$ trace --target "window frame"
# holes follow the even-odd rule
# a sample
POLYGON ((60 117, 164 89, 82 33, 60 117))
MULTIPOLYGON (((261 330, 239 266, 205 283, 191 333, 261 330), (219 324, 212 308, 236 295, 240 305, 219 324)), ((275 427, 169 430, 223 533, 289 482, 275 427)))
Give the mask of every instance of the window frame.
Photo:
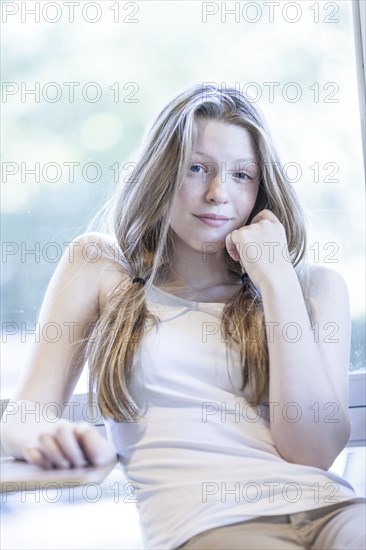
MULTIPOLYGON (((363 148, 363 163, 366 181, 366 138, 365 115, 366 77, 365 68, 366 64, 365 57, 366 35, 366 2, 359 0, 352 0, 353 31, 356 61, 357 76, 359 96, 359 105, 361 124, 361 129, 363 148)), ((349 407, 351 419, 351 426, 352 430, 350 443, 362 444, 366 442, 365 430, 366 406, 366 372, 349 372, 349 407)))
MULTIPOLYGON (((366 80, 365 67, 366 23, 366 3, 357 0, 352 2, 353 25, 357 72, 357 76, 359 95, 359 100, 363 149, 363 162, 366 181, 366 156, 365 151, 366 143, 365 114, 366 80)), ((349 396, 349 404, 351 420, 351 426, 352 432, 350 441, 362 439, 364 444, 366 439, 365 434, 366 402, 366 373, 351 372, 349 375, 349 385, 350 389, 349 396)))

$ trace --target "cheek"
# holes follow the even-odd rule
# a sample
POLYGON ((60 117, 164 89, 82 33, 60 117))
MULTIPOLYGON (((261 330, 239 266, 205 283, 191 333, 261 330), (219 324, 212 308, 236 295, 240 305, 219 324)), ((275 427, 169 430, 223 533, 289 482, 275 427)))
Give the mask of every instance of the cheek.
POLYGON ((170 220, 172 226, 177 228, 181 225, 186 223, 185 217, 189 214, 192 209, 192 204, 191 197, 188 197, 187 193, 182 189, 178 191, 178 192, 174 200, 172 205, 171 216, 170 220))
POLYGON ((237 214, 239 218, 243 219, 247 219, 251 212, 255 204, 258 190, 255 188, 251 189, 247 189, 246 191, 242 192, 235 197, 234 202, 237 214))
POLYGON ((237 204, 241 206, 241 208, 247 209, 253 207, 258 193, 258 187, 256 187, 252 186, 242 190, 236 194, 236 196, 234 199, 236 203, 237 204))
POLYGON ((181 212, 183 207, 185 211, 195 204, 196 198, 194 190, 191 186, 183 186, 177 193, 175 200, 173 204, 176 212, 181 212))

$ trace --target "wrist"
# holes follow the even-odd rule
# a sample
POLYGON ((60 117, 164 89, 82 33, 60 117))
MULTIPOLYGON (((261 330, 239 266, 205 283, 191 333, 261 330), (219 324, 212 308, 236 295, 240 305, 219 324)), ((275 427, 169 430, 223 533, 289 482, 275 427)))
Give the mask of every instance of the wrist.
POLYGON ((297 275, 291 263, 279 269, 269 271, 263 278, 259 281, 258 286, 262 294, 268 291, 272 291, 283 290, 287 293, 292 284, 299 284, 297 275))

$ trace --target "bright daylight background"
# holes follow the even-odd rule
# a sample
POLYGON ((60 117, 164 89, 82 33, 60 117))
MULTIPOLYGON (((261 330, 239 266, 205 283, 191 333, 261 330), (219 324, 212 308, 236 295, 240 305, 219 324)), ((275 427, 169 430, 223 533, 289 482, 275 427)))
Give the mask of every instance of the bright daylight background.
MULTIPOLYGON (((34 328, 47 285, 67 242, 84 231, 93 213, 112 189, 117 166, 138 145, 145 126, 171 96, 192 81, 226 83, 247 89, 267 117, 283 163, 288 164, 289 174, 308 214, 309 228, 309 258, 326 264, 342 273, 349 286, 353 323, 351 370, 363 369, 364 268, 363 256, 364 179, 351 5, 349 0, 338 2, 291 2, 296 6, 290 9, 283 0, 275 10, 273 23, 269 21, 269 7, 260 2, 240 3, 239 21, 232 15, 212 14, 203 22, 201 1, 98 2, 101 18, 95 24, 82 19, 81 11, 88 2, 81 1, 72 24, 63 2, 57 2, 58 9, 50 7, 37 24, 31 15, 22 23, 21 10, 2 24, 2 77, 12 95, 2 95, 3 163, 23 163, 23 170, 40 166, 40 178, 21 173, 3 176, 13 165, 3 164, 2 204, 2 227, 3 245, 8 253, 2 262, 2 398, 10 396, 34 340, 25 330, 34 328), (41 92, 37 102, 31 93, 23 97, 21 92, 38 86, 41 92), (69 101, 69 90, 72 82, 81 84, 74 88, 75 100, 69 101), (73 181, 69 176, 70 163, 76 163, 73 181), (277 83, 271 99, 269 83, 277 83), (101 93, 101 99, 94 101, 97 88, 101 93), (39 247, 37 254, 24 254, 39 247)), ((98 17, 97 9, 90 6, 85 14, 90 20, 98 17)), ((221 2, 211 4, 211 10, 220 10, 221 2)), ((227 9, 234 8, 235 2, 226 2, 227 9)), ((83 391, 84 378, 76 389, 83 391)), ((21 3, 30 7, 34 2, 21 3)))

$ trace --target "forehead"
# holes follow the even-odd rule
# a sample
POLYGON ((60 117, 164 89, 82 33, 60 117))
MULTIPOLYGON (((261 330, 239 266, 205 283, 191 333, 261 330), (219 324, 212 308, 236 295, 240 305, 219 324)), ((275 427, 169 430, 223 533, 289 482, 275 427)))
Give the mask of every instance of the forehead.
POLYGON ((201 154, 228 161, 235 161, 241 159, 256 159, 254 139, 249 131, 241 126, 221 121, 208 119, 210 120, 198 120, 196 123, 197 135, 193 148, 193 154, 201 154))

